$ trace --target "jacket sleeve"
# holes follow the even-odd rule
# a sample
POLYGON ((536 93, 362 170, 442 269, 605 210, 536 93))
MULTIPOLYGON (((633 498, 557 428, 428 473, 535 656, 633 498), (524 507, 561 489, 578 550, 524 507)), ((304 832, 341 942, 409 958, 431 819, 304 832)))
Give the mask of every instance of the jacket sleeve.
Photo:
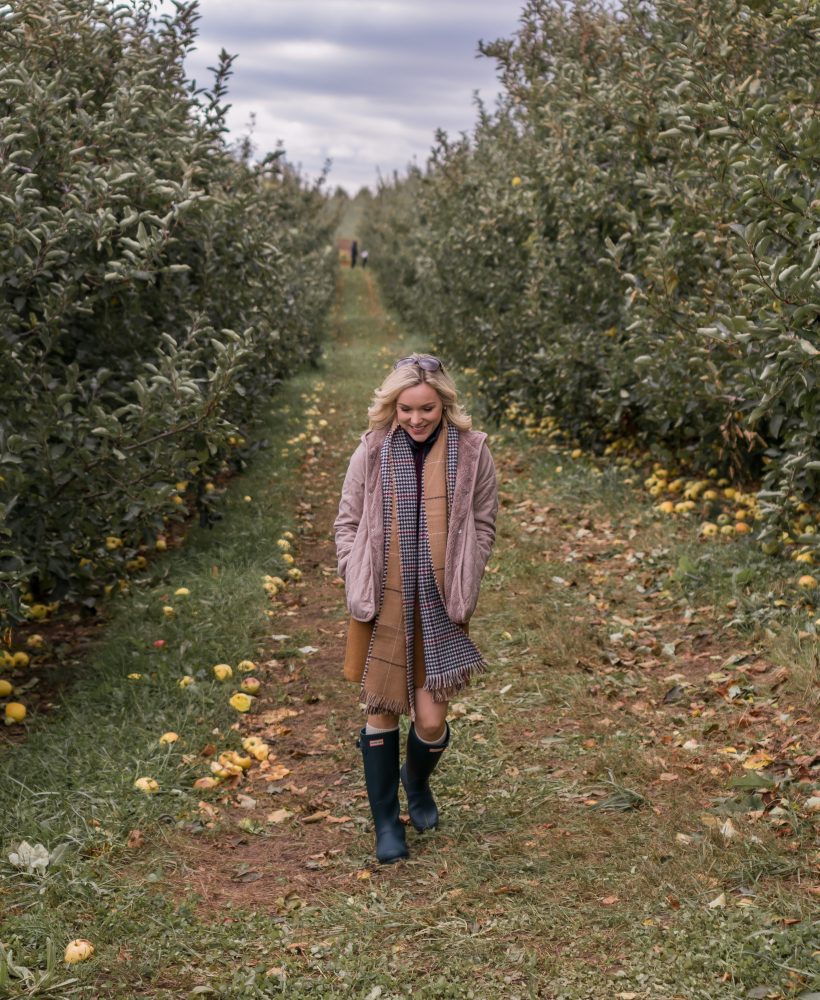
POLYGON ((343 485, 338 514, 334 522, 334 526, 339 576, 345 579, 348 560, 363 515, 365 492, 365 469, 366 449, 362 442, 354 453, 350 461, 343 485))
POLYGON ((480 454, 477 474, 473 509, 477 543, 483 567, 487 563, 495 540, 496 530, 496 519, 498 507, 498 492, 495 466, 489 449, 485 443, 480 454))

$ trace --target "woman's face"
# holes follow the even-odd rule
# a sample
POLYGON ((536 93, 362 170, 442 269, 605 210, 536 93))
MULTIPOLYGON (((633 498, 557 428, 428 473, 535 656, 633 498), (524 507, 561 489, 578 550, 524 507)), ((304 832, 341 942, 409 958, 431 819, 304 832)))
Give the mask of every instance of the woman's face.
POLYGON ((430 436, 442 418, 443 408, 442 401, 435 389, 423 382, 404 390, 398 397, 396 405, 398 423, 416 441, 423 442, 430 436))

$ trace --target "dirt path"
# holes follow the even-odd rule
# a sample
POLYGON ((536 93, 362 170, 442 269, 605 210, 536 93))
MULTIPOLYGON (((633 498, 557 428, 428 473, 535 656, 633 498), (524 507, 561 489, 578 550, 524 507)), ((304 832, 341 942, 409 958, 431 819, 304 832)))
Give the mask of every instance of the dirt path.
POLYGON ((360 832, 365 820, 366 802, 356 768, 356 753, 349 734, 361 723, 354 689, 342 679, 340 666, 347 624, 341 612, 342 589, 335 570, 335 551, 330 535, 337 506, 331 493, 324 493, 313 502, 303 501, 300 512, 303 530, 296 549, 305 584, 291 597, 281 598, 273 604, 272 635, 288 636, 271 642, 269 659, 260 664, 266 690, 274 692, 242 731, 265 739, 274 750, 267 767, 254 768, 221 807, 219 832, 190 846, 189 874, 206 907, 230 901, 245 906, 268 903, 294 892, 301 898, 330 884, 338 887, 357 873, 330 874, 334 857, 367 850, 360 832), (308 636, 313 652, 295 655, 295 635, 308 636), (267 819, 278 812, 283 816, 275 823, 267 819), (248 830, 264 831, 264 838, 248 830))
MULTIPOLYGON (((345 381, 345 358, 357 348, 357 326, 341 313, 323 382, 305 402, 331 415, 322 443, 302 445, 304 496, 294 513, 302 584, 275 599, 262 674, 268 694, 241 730, 268 740, 275 755, 202 807, 203 833, 179 838, 180 884, 197 892, 200 912, 233 922, 238 911, 261 910, 282 923, 282 950, 270 973, 294 990, 322 983, 329 997, 404 983, 418 996, 729 999, 765 985, 771 997, 797 996, 812 980, 802 931, 818 891, 810 870, 810 826, 805 804, 817 777, 817 733, 803 681, 764 634, 740 639, 715 603, 692 604, 675 581, 680 547, 688 544, 619 481, 580 461, 564 471, 543 446, 512 434, 493 438, 501 492, 499 535, 473 633, 494 667, 451 708, 455 739, 439 778, 442 830, 422 838, 410 832, 411 861, 397 866, 376 865, 355 737, 362 720, 354 689, 340 678, 346 616, 331 534, 341 478, 363 422, 367 399, 345 381), (770 961, 748 946, 759 935, 770 961)), ((398 349, 369 275, 359 276, 362 305, 383 343, 367 376, 376 385, 383 361, 398 349)))

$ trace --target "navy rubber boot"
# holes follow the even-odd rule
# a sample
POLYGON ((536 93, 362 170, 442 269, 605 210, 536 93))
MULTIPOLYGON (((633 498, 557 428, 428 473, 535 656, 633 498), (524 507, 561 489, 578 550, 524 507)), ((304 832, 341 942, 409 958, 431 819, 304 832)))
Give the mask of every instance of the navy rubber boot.
POLYGON ((380 863, 389 864, 408 857, 404 826, 399 818, 398 786, 399 782, 399 731, 371 734, 362 728, 358 744, 362 752, 366 785, 376 836, 376 856, 380 863))
POLYGON ((439 818, 438 810, 429 786, 429 778, 440 760, 442 752, 447 748, 450 738, 450 726, 445 722, 446 729, 444 741, 437 745, 429 745, 419 739, 412 724, 408 732, 405 764, 401 768, 401 781, 407 795, 410 820, 415 829, 420 833, 438 826, 439 818))

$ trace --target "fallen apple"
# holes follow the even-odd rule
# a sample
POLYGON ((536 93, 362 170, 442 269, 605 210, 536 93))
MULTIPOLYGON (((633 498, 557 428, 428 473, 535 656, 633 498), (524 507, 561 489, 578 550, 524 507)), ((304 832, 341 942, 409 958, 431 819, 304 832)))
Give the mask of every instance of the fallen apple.
POLYGON ((158 783, 155 779, 148 777, 140 777, 134 781, 134 787, 139 790, 147 794, 155 794, 159 789, 158 783))
POLYGON ((91 958, 94 953, 94 946, 88 939, 73 939, 66 947, 64 955, 64 959, 65 963, 71 965, 91 958))

